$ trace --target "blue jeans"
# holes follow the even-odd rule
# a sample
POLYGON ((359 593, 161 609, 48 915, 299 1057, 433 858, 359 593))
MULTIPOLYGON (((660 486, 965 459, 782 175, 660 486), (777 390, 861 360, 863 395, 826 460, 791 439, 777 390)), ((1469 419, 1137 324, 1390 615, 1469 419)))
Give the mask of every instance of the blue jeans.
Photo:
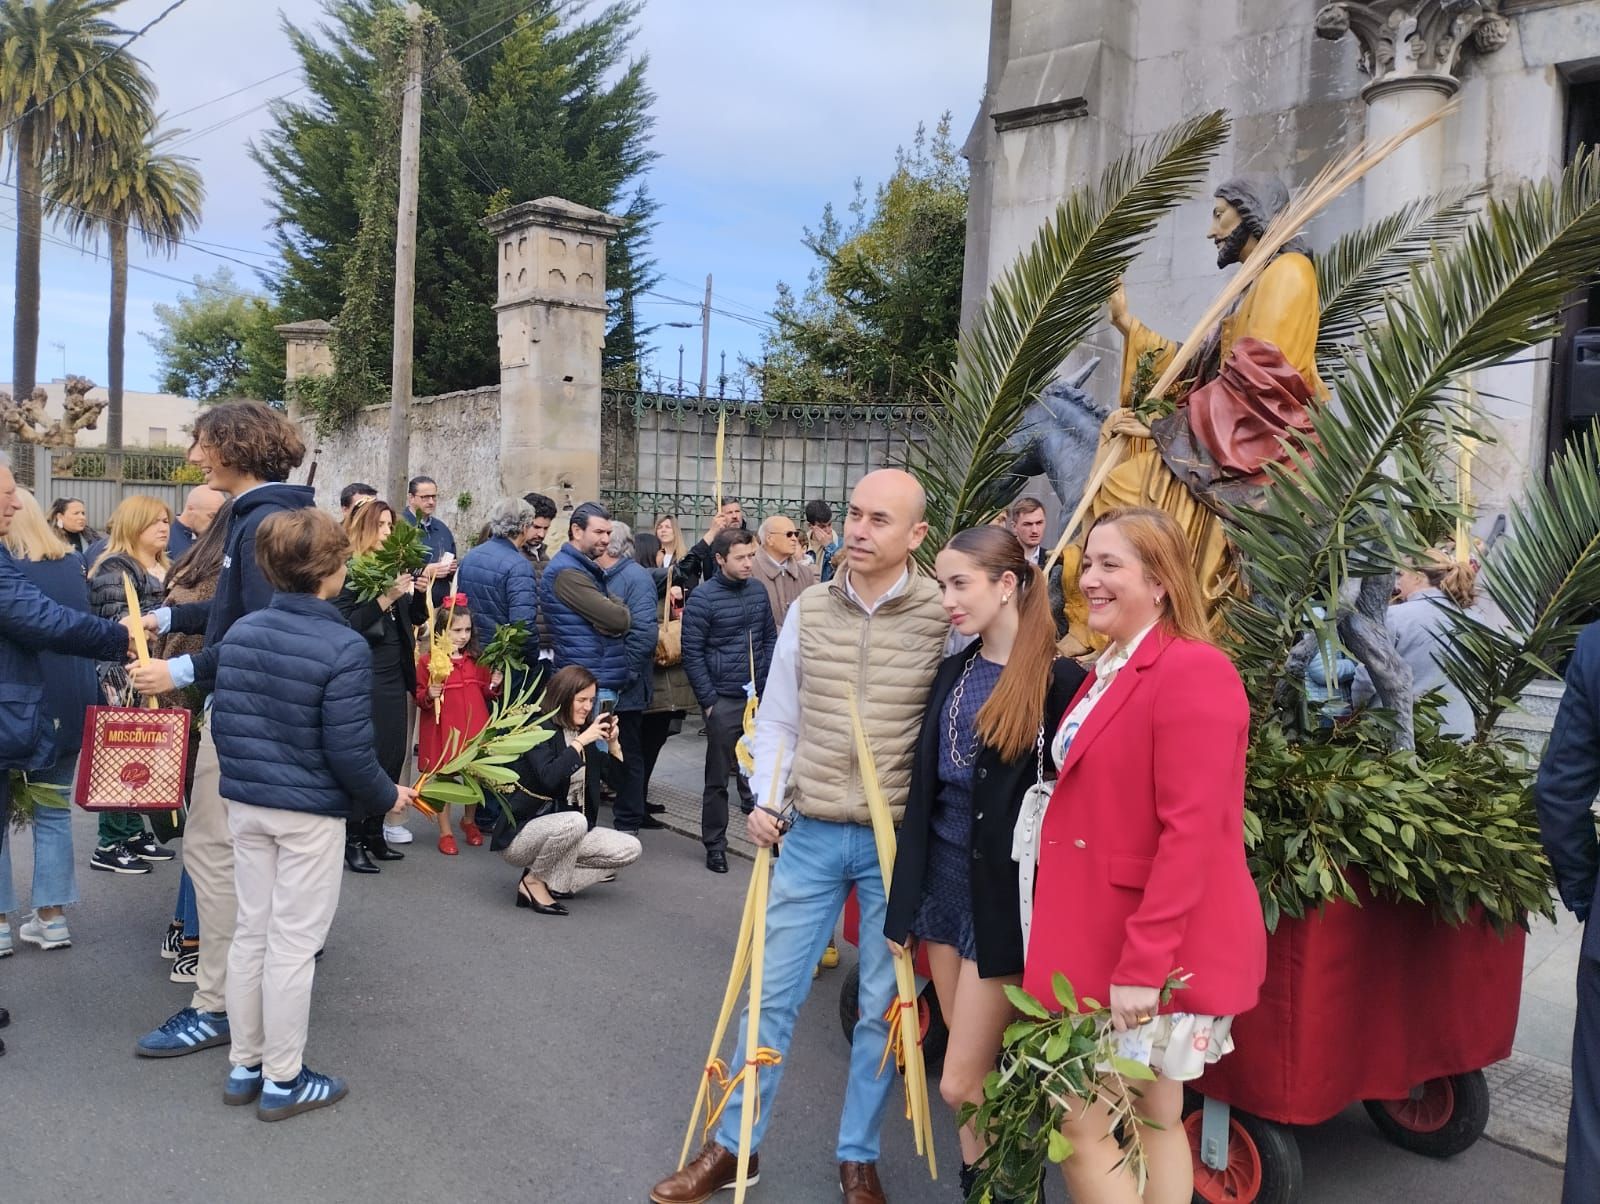
POLYGON ((199 922, 197 905, 193 882, 186 869, 181 874, 175 909, 174 921, 182 923, 182 937, 185 941, 198 942, 199 936, 199 922))
MULTIPOLYGON (((79 902, 73 860, 71 830, 72 811, 70 807, 38 807, 33 828, 34 861, 30 899, 32 908, 65 906, 79 902)), ((11 840, 0 851, 0 912, 9 916, 17 910, 18 902, 13 883, 11 840)), ((77 763, 77 753, 71 753, 49 768, 30 775, 33 780, 65 787, 71 787, 77 763)))
MULTIPOLYGON (((768 907, 759 1044, 777 1050, 785 1062, 759 1070, 760 1108, 752 1133, 752 1152, 758 1150, 770 1118, 799 1010, 812 987, 814 969, 834 929, 851 885, 856 887, 860 909, 860 1017, 855 1028, 837 1146, 838 1161, 876 1162, 879 1156, 881 1124, 890 1095, 899 1089, 894 1059, 878 1074, 889 1030, 883 1016, 896 993, 895 975, 883 934, 886 898, 872 830, 864 825, 830 822, 801 817, 784 839, 773 872, 768 907)), ((738 1151, 742 1089, 736 1089, 721 1119, 716 1140, 730 1151, 738 1151)), ((745 1011, 731 1064, 743 1065, 749 1011, 745 1011)))

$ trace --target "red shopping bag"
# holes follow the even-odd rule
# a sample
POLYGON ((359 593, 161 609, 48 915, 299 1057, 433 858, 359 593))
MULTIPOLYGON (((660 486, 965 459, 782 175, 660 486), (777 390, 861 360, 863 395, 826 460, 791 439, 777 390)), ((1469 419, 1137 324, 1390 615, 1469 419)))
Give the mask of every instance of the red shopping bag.
POLYGON ((149 709, 92 705, 86 711, 83 750, 74 795, 75 804, 87 811, 163 812, 181 810, 185 805, 188 735, 190 712, 183 708, 149 709))

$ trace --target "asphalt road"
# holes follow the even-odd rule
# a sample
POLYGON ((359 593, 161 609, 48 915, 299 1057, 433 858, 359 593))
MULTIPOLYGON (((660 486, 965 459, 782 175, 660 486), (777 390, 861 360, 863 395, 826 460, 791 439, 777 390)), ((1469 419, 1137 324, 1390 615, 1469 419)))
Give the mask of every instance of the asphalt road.
MULTIPOLYGON (((9 1204, 97 1201, 520 1201, 586 1204, 644 1201, 649 1184, 675 1165, 702 1056, 722 993, 749 866, 739 859, 726 877, 705 873, 698 844, 668 832, 647 833, 646 857, 616 882, 574 901, 570 918, 541 917, 513 907, 514 872, 482 848, 447 859, 421 839, 379 877, 348 876, 314 997, 308 1063, 350 1079, 350 1097, 335 1107, 270 1126, 220 1101, 225 1049, 157 1062, 133 1057, 133 1040, 188 1000, 155 952, 176 892, 176 862, 134 879, 87 871, 83 851, 92 846, 92 816, 75 816, 82 904, 69 910, 74 948, 46 954, 26 945, 0 966, 0 1000, 14 1013, 0 1074, 0 1199, 9 1204)), ((1310 1201, 1541 1202, 1559 1198, 1559 1171, 1487 1141, 1442 1165, 1388 1147, 1359 1111, 1300 1135, 1310 1201)), ((824 973, 801 1019, 753 1200, 776 1204, 838 1200, 833 1148, 847 1050, 836 1017, 841 970, 824 973)), ((886 1124, 882 1176, 896 1204, 957 1201, 952 1123, 936 1100, 942 1179, 932 1185, 911 1148, 909 1127, 893 1109, 886 1124)), ((18 884, 25 887, 32 854, 17 848, 18 884)))

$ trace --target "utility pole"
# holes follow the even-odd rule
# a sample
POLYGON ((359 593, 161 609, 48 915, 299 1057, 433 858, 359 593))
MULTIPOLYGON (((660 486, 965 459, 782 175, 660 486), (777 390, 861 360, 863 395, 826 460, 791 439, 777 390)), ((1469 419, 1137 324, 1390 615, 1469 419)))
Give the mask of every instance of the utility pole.
POLYGON ((423 35, 422 8, 414 2, 407 4, 406 15, 410 30, 406 56, 402 114, 399 187, 395 252, 395 275, 391 401, 388 446, 390 497, 398 501, 404 498, 409 477, 409 412, 413 383, 413 350, 416 235, 418 193, 423 35))
POLYGON ((699 388, 699 396, 703 400, 707 397, 709 357, 709 323, 711 315, 712 287, 712 275, 708 273, 701 315, 702 343, 702 352, 699 388))

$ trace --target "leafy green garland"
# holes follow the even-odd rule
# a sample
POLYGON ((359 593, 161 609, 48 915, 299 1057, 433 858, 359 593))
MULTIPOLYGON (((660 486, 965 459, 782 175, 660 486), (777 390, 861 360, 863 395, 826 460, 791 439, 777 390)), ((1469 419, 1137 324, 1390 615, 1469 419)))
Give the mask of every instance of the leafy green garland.
POLYGON ((448 750, 448 759, 422 781, 420 795, 427 802, 439 805, 479 805, 494 801, 509 821, 514 819, 505 797, 520 781, 511 765, 521 756, 554 734, 544 723, 533 683, 526 684, 516 695, 496 704, 485 727, 472 738, 448 750))
POLYGON ((1368 715, 1341 726, 1335 737, 1298 738, 1275 720, 1254 725, 1247 755, 1245 838, 1269 931, 1285 916, 1298 919, 1333 899, 1359 902, 1352 870, 1378 895, 1427 905, 1449 924, 1465 923, 1478 907, 1496 927, 1525 924, 1527 915, 1553 916, 1546 865, 1531 804, 1531 775, 1517 747, 1497 742, 1463 742, 1437 736, 1437 707, 1425 699, 1417 708, 1420 752, 1391 749, 1382 721, 1368 715))
POLYGON ((70 805, 64 787, 30 780, 25 771, 13 769, 9 771, 9 784, 12 828, 21 829, 35 822, 37 808, 67 809, 70 805))
MULTIPOLYGON (((1111 1110, 1112 1125, 1104 1140, 1121 1140, 1124 1160, 1142 1191, 1145 1180, 1145 1156, 1138 1131, 1148 1124, 1133 1111, 1139 1084, 1156 1078, 1149 1066, 1117 1055, 1110 1010, 1092 998, 1079 999, 1065 976, 1056 972, 1052 984, 1058 1013, 1020 987, 1005 985, 1006 996, 1023 1017, 1006 1028, 998 1068, 985 1078, 983 1103, 964 1105, 959 1116, 989 1143, 977 1163, 976 1199, 1034 1199, 1047 1164, 1059 1164, 1072 1155, 1074 1147, 1061 1130, 1068 1112, 1083 1103, 1101 1102, 1111 1110)), ((1163 1006, 1184 983, 1171 977, 1160 992, 1163 1006)))
POLYGON ((379 547, 352 559, 347 572, 347 583, 362 603, 372 601, 388 590, 401 573, 418 571, 429 563, 430 552, 418 529, 408 522, 397 520, 390 534, 379 547))

